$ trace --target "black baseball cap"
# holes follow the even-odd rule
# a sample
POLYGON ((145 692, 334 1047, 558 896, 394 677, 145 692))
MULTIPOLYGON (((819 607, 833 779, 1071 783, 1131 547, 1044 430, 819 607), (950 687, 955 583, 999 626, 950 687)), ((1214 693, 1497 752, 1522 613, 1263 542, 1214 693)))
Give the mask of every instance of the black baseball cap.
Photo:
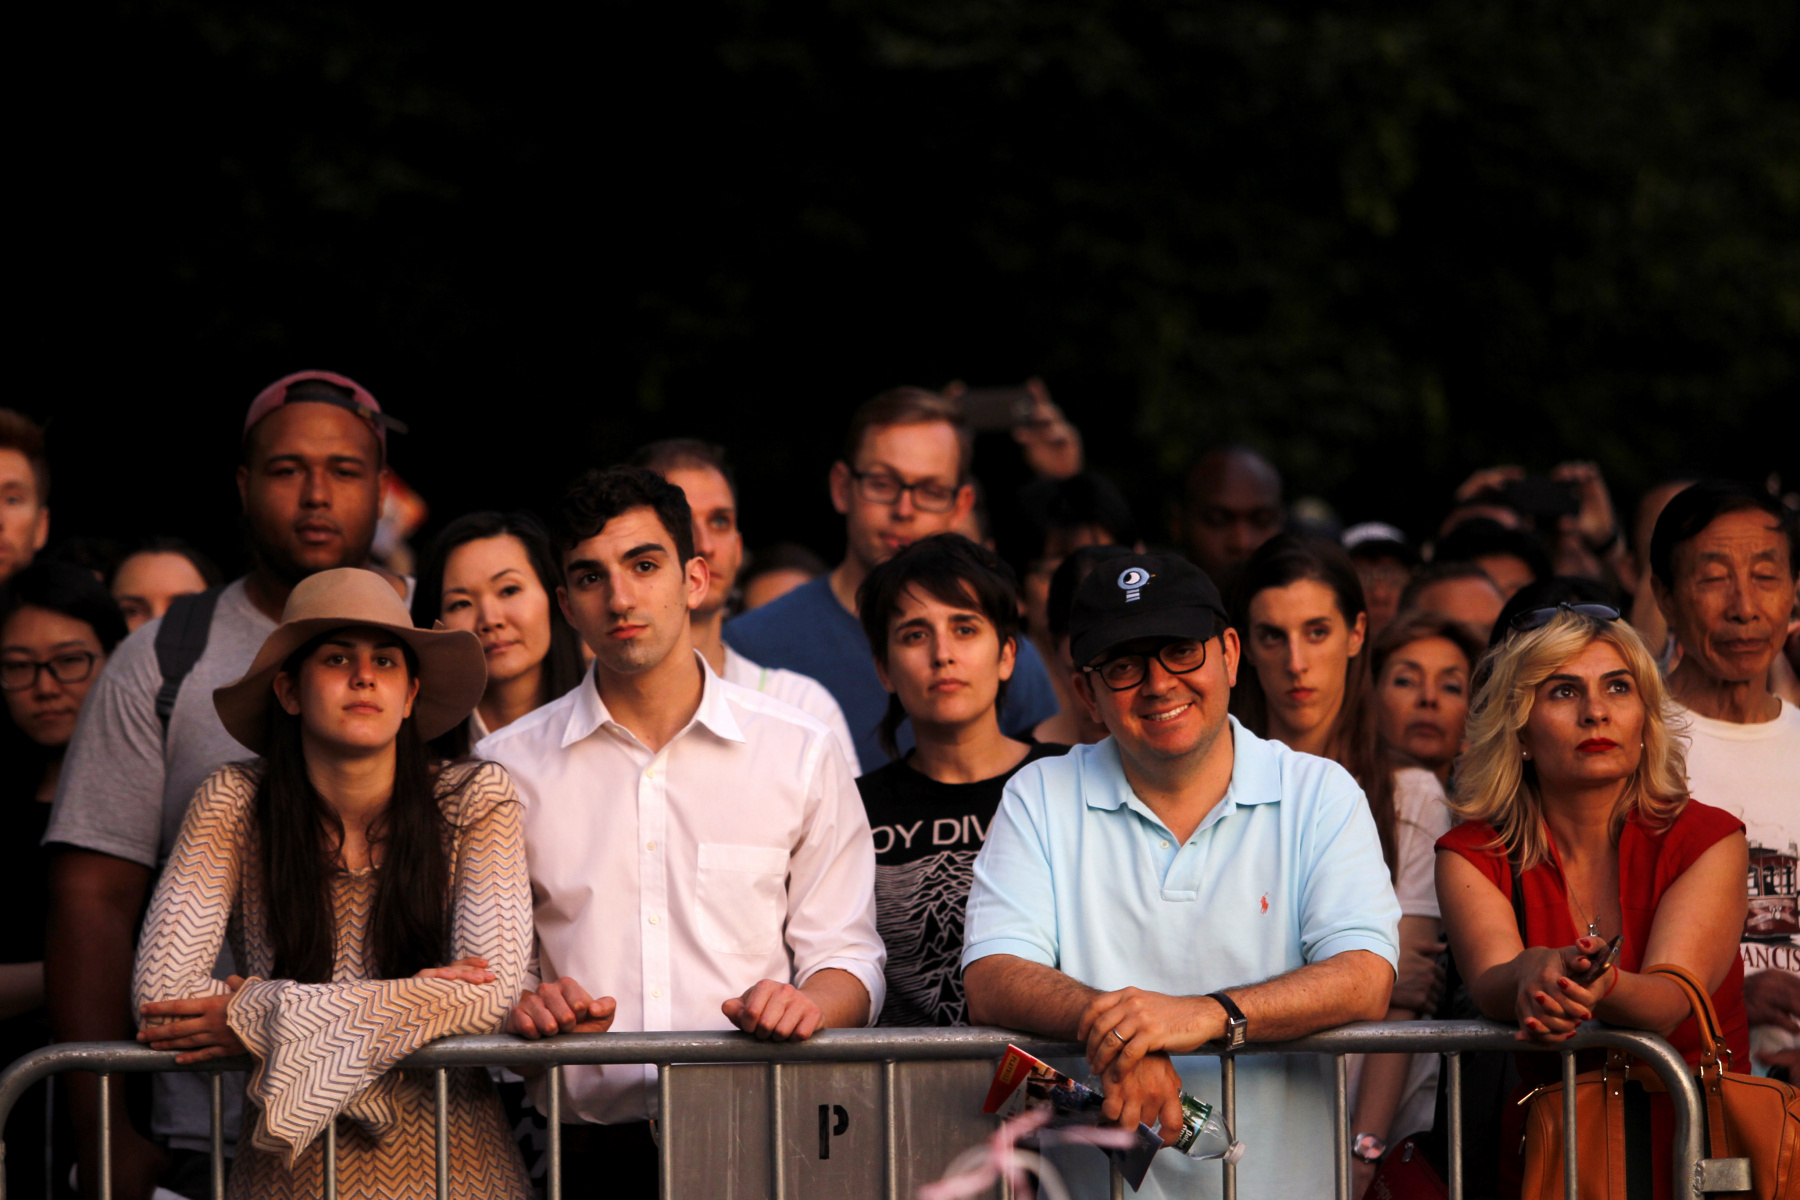
POLYGON ((1206 641, 1230 621, 1216 586, 1200 568, 1179 555, 1131 554, 1098 563, 1076 591, 1070 611, 1071 657, 1077 666, 1087 665, 1114 646, 1144 638, 1206 641))

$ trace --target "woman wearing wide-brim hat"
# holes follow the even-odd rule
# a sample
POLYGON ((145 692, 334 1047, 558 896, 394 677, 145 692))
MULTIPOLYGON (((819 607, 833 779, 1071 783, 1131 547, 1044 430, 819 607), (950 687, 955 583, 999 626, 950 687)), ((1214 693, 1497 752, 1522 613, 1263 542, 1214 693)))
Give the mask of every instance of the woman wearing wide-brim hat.
MULTIPOLYGON (((478 639, 464 631, 417 629, 390 585, 374 572, 346 567, 313 575, 294 587, 282 619, 243 678, 213 693, 223 725, 258 758, 220 768, 199 788, 153 899, 140 945, 133 990, 145 1025, 139 1038, 188 1062, 247 1053, 256 1060, 229 1194, 257 1198, 321 1195, 324 1128, 337 1121, 339 1196, 428 1195, 436 1177, 434 1098, 426 1078, 389 1070, 404 1055, 441 1036, 495 1032, 520 992, 533 931, 519 807, 511 781, 495 763, 462 763, 431 775, 424 742, 465 720, 483 693, 486 665, 478 639), (215 981, 211 968, 226 936, 247 977, 215 981)), ((451 1195, 525 1197, 530 1189, 485 1072, 469 1068, 449 1073, 451 1195)))

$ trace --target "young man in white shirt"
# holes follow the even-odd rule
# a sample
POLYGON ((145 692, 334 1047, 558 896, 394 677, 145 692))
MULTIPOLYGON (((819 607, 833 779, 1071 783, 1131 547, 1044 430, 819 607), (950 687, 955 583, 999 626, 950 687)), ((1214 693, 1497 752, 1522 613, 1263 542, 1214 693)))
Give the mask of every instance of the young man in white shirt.
MULTIPOLYGON (((708 568, 693 552, 689 507, 681 489, 645 469, 590 471, 569 490, 561 515, 562 610, 597 655, 593 672, 583 685, 482 741, 475 752, 507 767, 521 795, 534 898, 540 985, 522 996, 506 1027, 528 1039, 569 1031, 741 1029, 763 1039, 800 1040, 825 1027, 867 1025, 882 1006, 885 953, 875 927, 873 841, 852 777, 834 738, 822 723, 785 703, 719 679, 695 651, 688 615, 707 594, 708 568)), ((654 1116, 654 1067, 570 1067, 563 1072, 565 1176, 605 1180, 609 1195, 655 1195, 657 1161, 646 1119, 654 1116)), ((545 1108, 540 1078, 533 1101, 545 1108)))
POLYGON ((695 647, 719 677, 778 698, 825 722, 838 739, 854 777, 862 774, 852 737, 838 702, 822 684, 802 673, 756 663, 723 642, 722 629, 744 560, 744 543, 738 521, 736 484, 723 447, 696 439, 674 438, 648 444, 633 454, 631 465, 650 469, 681 488, 691 508, 694 552, 705 561, 710 577, 706 596, 689 618, 695 647))
POLYGON ((1800 922, 1796 918, 1800 823, 1800 711, 1770 690, 1770 669, 1787 638, 1796 600, 1797 562, 1795 519, 1773 497, 1753 487, 1726 481, 1701 481, 1671 497, 1656 523, 1649 548, 1657 605, 1681 647, 1681 658, 1668 680, 1673 697, 1685 706, 1690 743, 1687 758, 1690 791, 1697 800, 1724 808, 1744 820, 1751 845, 1750 907, 1740 947, 1745 969, 1744 997, 1751 1028, 1752 1059, 1759 1071, 1778 1071, 1800 1078, 1800 922))

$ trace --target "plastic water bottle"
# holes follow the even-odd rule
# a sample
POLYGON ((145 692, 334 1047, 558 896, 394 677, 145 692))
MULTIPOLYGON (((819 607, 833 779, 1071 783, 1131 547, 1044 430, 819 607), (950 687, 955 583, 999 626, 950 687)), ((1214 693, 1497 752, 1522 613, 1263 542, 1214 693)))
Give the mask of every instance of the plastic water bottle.
MULTIPOLYGON (((1195 1159, 1223 1159, 1234 1164, 1243 1157, 1244 1144, 1231 1140, 1211 1105, 1197 1099, 1184 1091, 1178 1094, 1184 1117, 1182 1128, 1173 1145, 1174 1149, 1195 1159)), ((1085 1086, 1098 1095, 1104 1089, 1100 1076, 1089 1074, 1085 1086)))
POLYGON ((1174 1148, 1194 1159, 1228 1158, 1235 1163, 1242 1154, 1242 1145, 1233 1143, 1211 1106, 1184 1092, 1179 1097, 1184 1115, 1182 1130, 1174 1143, 1174 1148))

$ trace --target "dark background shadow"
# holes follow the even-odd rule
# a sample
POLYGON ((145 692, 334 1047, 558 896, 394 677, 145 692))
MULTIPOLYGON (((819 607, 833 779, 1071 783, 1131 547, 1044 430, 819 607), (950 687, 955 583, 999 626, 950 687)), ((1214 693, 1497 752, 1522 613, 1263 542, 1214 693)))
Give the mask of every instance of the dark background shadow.
POLYGON ((415 431, 395 444, 394 464, 443 520, 475 506, 548 505, 567 476, 657 435, 700 434, 729 444, 738 458, 751 545, 791 536, 833 555, 840 541, 822 482, 850 407, 896 382, 1002 384, 1040 373, 1154 530, 1169 478, 1201 447, 1231 437, 1262 445, 1290 476, 1290 493, 1326 496, 1347 521, 1380 516, 1425 534, 1468 469, 1492 462, 1598 458, 1621 500, 1677 470, 1756 477, 1794 463, 1800 306, 1800 63, 1791 1, 1298 5, 956 1, 942 3, 610 4, 580 17, 512 6, 457 12, 436 5, 137 3, 23 13, 15 40, 15 278, 20 285, 7 404, 52 421, 56 535, 182 533, 232 560, 237 538, 231 475, 242 411, 260 386, 288 370, 320 365, 355 375, 415 431))

